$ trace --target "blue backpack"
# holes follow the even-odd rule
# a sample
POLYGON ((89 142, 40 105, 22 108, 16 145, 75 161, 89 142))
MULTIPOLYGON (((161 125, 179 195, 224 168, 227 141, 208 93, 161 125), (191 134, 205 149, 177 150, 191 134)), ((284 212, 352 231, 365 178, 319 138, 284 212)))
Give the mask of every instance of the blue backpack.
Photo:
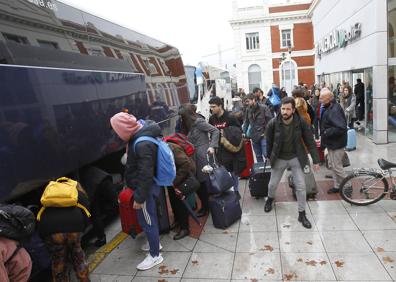
POLYGON ((272 94, 269 98, 270 103, 274 106, 277 106, 281 104, 280 94, 279 92, 279 88, 272 87, 272 94))
POLYGON ((173 186, 173 182, 176 176, 176 168, 173 154, 168 144, 163 141, 162 140, 147 136, 143 136, 138 138, 134 143, 134 152, 137 143, 144 141, 150 141, 158 146, 157 163, 157 170, 156 175, 154 178, 155 183, 159 186, 173 186))

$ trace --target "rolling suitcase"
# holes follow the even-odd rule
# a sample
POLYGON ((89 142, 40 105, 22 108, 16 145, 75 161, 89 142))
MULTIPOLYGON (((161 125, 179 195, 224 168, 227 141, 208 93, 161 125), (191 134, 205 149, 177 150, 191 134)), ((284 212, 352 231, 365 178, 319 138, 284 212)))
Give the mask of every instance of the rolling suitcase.
POLYGON ((321 146, 321 141, 319 140, 317 140, 315 141, 318 152, 320 158, 320 162, 321 164, 325 163, 325 157, 324 150, 321 146))
POLYGON ((133 190, 129 188, 124 188, 120 193, 118 197, 120 218, 122 230, 124 233, 128 234, 133 238, 143 231, 141 227, 138 222, 137 217, 136 211, 133 207, 133 190))
POLYGON ((268 185, 270 180, 271 174, 271 167, 266 165, 266 162, 261 162, 259 163, 255 163, 252 168, 249 180, 249 188, 251 196, 256 198, 257 199, 261 197, 266 197, 268 194, 268 185))
POLYGON ((246 166, 242 172, 241 171, 240 177, 245 179, 249 177, 250 176, 250 172, 254 162, 252 146, 251 141, 248 139, 247 138, 244 142, 245 151, 246 159, 246 166))
POLYGON ((349 128, 347 132, 347 140, 346 151, 351 151, 356 150, 356 130, 352 128, 349 128))
POLYGON ((160 234, 169 233, 170 229, 170 224, 168 210, 166 195, 164 187, 160 187, 160 192, 158 198, 156 198, 157 208, 157 215, 159 227, 159 232, 160 234))
MULTIPOLYGON (((318 190, 317 188, 317 184, 313 173, 311 169, 310 169, 309 173, 304 173, 305 178, 306 196, 307 199, 311 198, 314 199, 316 195, 318 190)), ((296 196, 295 187, 293 181, 293 176, 291 173, 288 178, 288 182, 289 186, 292 190, 293 194, 293 196, 296 200, 296 196)))
POLYGON ((225 229, 230 226, 234 223, 241 218, 242 212, 241 208, 240 203, 236 194, 234 191, 227 191, 222 194, 217 196, 213 196, 209 198, 209 206, 212 217, 213 223, 215 227, 221 229, 225 229))

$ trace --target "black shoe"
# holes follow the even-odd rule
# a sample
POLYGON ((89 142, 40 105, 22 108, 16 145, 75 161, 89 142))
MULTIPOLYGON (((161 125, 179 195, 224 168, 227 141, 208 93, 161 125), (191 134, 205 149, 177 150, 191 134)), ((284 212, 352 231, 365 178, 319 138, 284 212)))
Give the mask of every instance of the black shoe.
POLYGON ((302 223, 302 224, 305 228, 310 229, 312 228, 312 226, 308 219, 306 218, 305 211, 301 211, 300 213, 299 211, 298 221, 302 223))
POLYGON ((179 240, 189 235, 190 233, 188 229, 181 229, 173 238, 173 240, 179 240))
POLYGON ((170 225, 170 230, 173 230, 179 227, 179 223, 175 221, 176 222, 172 223, 171 227, 170 225))
POLYGON ((106 236, 104 236, 102 237, 97 239, 94 243, 94 244, 96 247, 100 247, 106 244, 106 236))
POLYGON ((202 217, 208 214, 207 213, 208 211, 206 209, 202 208, 197 212, 197 215, 196 213, 197 217, 202 217))
POLYGON ((338 188, 332 187, 334 188, 330 188, 327 192, 328 194, 332 194, 339 193, 340 189, 339 191, 339 188, 338 188))
POLYGON ((326 178, 332 179, 333 177, 333 175, 329 174, 325 175, 325 179, 326 178))
POLYGON ((267 213, 271 211, 272 209, 272 204, 274 200, 273 198, 268 197, 265 204, 264 209, 265 212, 267 213))

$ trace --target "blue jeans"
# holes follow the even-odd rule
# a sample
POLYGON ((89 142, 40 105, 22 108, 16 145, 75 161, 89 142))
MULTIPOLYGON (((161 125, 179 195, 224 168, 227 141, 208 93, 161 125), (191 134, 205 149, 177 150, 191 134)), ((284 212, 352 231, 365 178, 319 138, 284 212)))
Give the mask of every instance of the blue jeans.
POLYGON ((263 156, 266 157, 267 157, 267 143, 265 138, 261 138, 260 141, 260 143, 252 142, 254 152, 256 156, 257 162, 264 162, 264 160, 263 156))
MULTIPOLYGON (((150 247, 150 256, 154 257, 159 255, 159 227, 158 222, 156 205, 155 196, 156 192, 152 191, 148 196, 141 209, 136 210, 138 221, 145 233, 150 247)), ((158 186, 152 188, 152 190, 158 189, 158 186)))

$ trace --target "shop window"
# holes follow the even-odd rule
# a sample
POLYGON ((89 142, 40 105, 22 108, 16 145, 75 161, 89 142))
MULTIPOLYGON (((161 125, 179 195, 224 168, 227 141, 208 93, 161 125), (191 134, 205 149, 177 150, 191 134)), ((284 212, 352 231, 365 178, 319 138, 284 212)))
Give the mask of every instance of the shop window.
POLYGON ((260 89, 261 85, 261 69, 259 65, 255 64, 253 65, 251 65, 248 69, 248 74, 249 88, 249 92, 252 92, 254 88, 259 87, 260 89))
POLYGON ((259 45, 259 33, 255 32, 257 33, 247 33, 246 36, 246 49, 249 50, 256 50, 260 48, 259 45))

